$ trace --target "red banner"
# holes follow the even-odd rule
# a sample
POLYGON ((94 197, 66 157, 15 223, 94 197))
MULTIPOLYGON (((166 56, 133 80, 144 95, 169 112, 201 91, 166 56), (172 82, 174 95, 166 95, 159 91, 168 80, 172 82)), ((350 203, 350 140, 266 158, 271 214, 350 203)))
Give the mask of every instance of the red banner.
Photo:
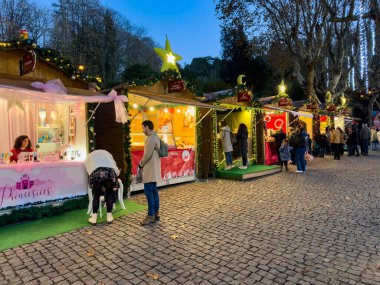
POLYGON ((266 123, 266 129, 272 129, 274 134, 279 128, 282 128, 285 133, 287 133, 287 129, 286 114, 284 111, 283 113, 275 114, 266 114, 264 118, 264 120, 266 123))
MULTIPOLYGON (((174 149, 169 151, 168 157, 161 158, 161 171, 162 179, 166 180, 167 179, 183 177, 194 175, 195 163, 195 151, 190 149, 174 149)), ((132 174, 134 177, 137 173, 137 165, 141 160, 143 156, 143 150, 136 150, 132 152, 132 174)))
POLYGON ((168 81, 168 91, 169 93, 176 92, 182 92, 184 89, 184 81, 182 80, 176 80, 174 81, 168 81))

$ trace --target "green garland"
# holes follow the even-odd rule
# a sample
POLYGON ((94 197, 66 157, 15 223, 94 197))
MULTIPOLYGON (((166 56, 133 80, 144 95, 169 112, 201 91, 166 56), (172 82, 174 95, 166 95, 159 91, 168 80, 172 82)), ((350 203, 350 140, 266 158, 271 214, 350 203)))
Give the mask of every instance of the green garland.
POLYGON ((44 206, 40 206, 24 207, 20 209, 16 209, 12 210, 10 214, 1 215, 0 222, 0 226, 6 226, 12 224, 18 223, 29 220, 35 220, 40 219, 44 217, 50 217, 60 215, 66 212, 79 209, 84 209, 88 207, 88 196, 86 195, 78 198, 70 199, 57 206, 54 206, 51 204, 44 206))
MULTIPOLYGON (((199 179, 201 176, 201 168, 200 163, 202 160, 202 147, 203 143, 202 136, 202 125, 203 124, 199 123, 196 125, 196 129, 197 151, 197 157, 196 161, 197 169, 196 174, 199 179)), ((201 108, 196 108, 196 122, 198 122, 201 120, 202 116, 200 109, 201 108)))
MULTIPOLYGON (((131 129, 131 120, 128 120, 123 126, 123 141, 124 153, 124 157, 126 164, 125 181, 124 183, 125 189, 129 189, 130 186, 132 182, 132 165, 131 144, 131 135, 130 137, 131 129)), ((125 95, 128 96, 128 91, 126 91, 125 95)), ((128 103, 126 103, 126 107, 128 110, 128 103)))
POLYGON ((90 103, 88 104, 87 105, 87 115, 86 119, 89 120, 87 127, 88 137, 88 152, 94 151, 96 146, 96 142, 95 135, 96 137, 95 128, 95 112, 94 114, 90 120, 89 119, 92 114, 93 110, 96 108, 96 104, 94 103, 90 103))
POLYGON ((99 76, 94 76, 88 73, 79 70, 72 64, 70 60, 61 53, 55 50, 47 48, 42 48, 40 47, 30 39, 17 40, 19 41, 14 41, 4 42, 0 43, 0 49, 24 48, 28 50, 32 50, 36 52, 37 56, 41 58, 45 61, 55 65, 58 68, 73 79, 73 80, 78 79, 85 81, 92 82, 101 83, 103 79, 99 76))
POLYGON ((215 170, 215 171, 218 169, 219 165, 219 150, 218 137, 218 133, 217 116, 217 112, 218 111, 214 110, 212 116, 213 122, 212 120, 213 136, 213 159, 215 170))
POLYGON ((255 110, 252 110, 251 113, 251 121, 252 139, 252 157, 253 163, 256 163, 257 161, 257 136, 256 131, 257 133, 256 120, 256 114, 257 114, 255 110))

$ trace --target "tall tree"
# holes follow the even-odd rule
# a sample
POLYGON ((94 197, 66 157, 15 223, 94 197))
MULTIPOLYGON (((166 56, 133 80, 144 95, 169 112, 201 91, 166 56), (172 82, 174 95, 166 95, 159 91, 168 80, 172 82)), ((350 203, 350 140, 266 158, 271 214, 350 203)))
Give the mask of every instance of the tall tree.
POLYGON ((50 16, 49 9, 45 8, 27 0, 0 0, 0 40, 4 41, 15 40, 19 38, 19 32, 22 28, 28 30, 30 39, 38 42, 41 38, 46 37, 49 30, 50 16))

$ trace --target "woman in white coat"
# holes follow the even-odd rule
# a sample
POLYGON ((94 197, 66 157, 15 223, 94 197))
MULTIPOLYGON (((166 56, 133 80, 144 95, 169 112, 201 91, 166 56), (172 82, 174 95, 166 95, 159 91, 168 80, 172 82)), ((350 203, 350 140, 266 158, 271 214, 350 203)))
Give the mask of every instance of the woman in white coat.
POLYGON ((113 221, 112 211, 115 200, 115 195, 114 191, 118 190, 119 186, 117 176, 119 176, 120 172, 112 155, 108 151, 104 150, 95 150, 89 154, 86 158, 85 162, 85 166, 89 176, 89 186, 92 190, 93 194, 93 204, 92 206, 93 212, 89 220, 89 224, 96 225, 97 221, 97 214, 99 207, 100 200, 100 196, 104 196, 106 204, 107 210, 107 223, 112 223, 113 221))
POLYGON ((233 147, 231 141, 231 131, 229 127, 226 123, 225 121, 221 121, 221 129, 220 134, 223 152, 225 153, 225 157, 227 166, 226 166, 225 170, 229 170, 233 168, 234 167, 232 157, 233 147))

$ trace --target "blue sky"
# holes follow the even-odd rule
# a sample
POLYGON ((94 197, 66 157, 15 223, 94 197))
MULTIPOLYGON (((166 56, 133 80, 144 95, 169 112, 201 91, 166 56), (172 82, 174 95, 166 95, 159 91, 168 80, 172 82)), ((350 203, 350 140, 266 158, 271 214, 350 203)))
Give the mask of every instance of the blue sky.
MULTIPOLYGON (((157 43, 163 47, 165 42, 165 35, 168 35, 172 48, 174 52, 183 56, 183 60, 179 64, 190 63, 193 57, 214 56, 220 56, 220 33, 219 22, 215 16, 215 5, 212 0, 101 0, 104 5, 121 13, 135 25, 144 27, 148 35, 152 37, 157 43)), ((40 0, 37 2, 44 2, 49 6, 56 1, 52 0, 40 0)))

